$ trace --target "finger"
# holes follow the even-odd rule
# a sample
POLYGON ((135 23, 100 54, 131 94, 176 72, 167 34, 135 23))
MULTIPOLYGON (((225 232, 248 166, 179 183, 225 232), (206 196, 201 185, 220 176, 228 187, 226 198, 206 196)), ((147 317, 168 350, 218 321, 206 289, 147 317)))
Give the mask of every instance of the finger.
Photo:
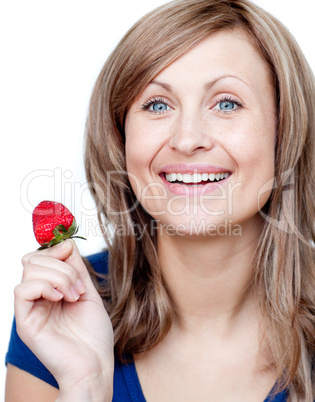
POLYGON ((42 298, 48 300, 52 302, 58 302, 63 298, 63 294, 53 287, 49 281, 42 280, 39 280, 26 283, 22 283, 16 286, 14 290, 15 298, 15 314, 17 322, 23 323, 28 318, 31 311, 34 305, 35 300, 42 298))
POLYGON ((33 263, 50 267, 53 267, 64 272, 68 272, 72 279, 72 284, 79 295, 83 294, 86 290, 85 280, 90 280, 84 263, 73 240, 67 240, 55 246, 45 249, 27 254, 22 258, 22 261, 24 268, 28 266, 28 264, 33 263), (70 264, 60 265, 62 261, 68 262, 71 261, 73 249, 77 250, 75 264, 70 264), (80 273, 83 274, 80 279, 80 273), (66 266, 70 269, 67 271, 66 266))
MULTIPOLYGON (((24 276, 27 275, 28 271, 32 271, 33 265, 40 265, 44 267, 52 268, 64 273, 70 277, 72 283, 76 288, 79 277, 79 273, 75 266, 73 266, 64 261, 61 261, 55 258, 39 253, 35 253, 29 257, 27 263, 24 263, 24 276)), ((80 294, 82 290, 78 288, 80 294)))
POLYGON ((78 273, 69 265, 57 260, 51 259, 47 257, 38 258, 34 256, 29 263, 25 265, 22 281, 24 283, 42 280, 48 281, 54 288, 59 290, 64 296, 65 300, 72 302, 77 300, 84 291, 78 288, 77 283, 79 279, 78 273), (44 264, 37 264, 32 261, 34 259, 40 262, 44 262, 44 264))
POLYGON ((71 253, 72 250, 68 247, 67 242, 68 241, 63 241, 63 242, 52 247, 47 248, 26 254, 22 259, 22 261, 23 265, 28 262, 31 257, 38 254, 40 255, 47 256, 63 261, 68 258, 71 253))
POLYGON ((71 250, 71 252, 69 256, 65 261, 66 263, 70 265, 74 268, 76 269, 80 276, 80 277, 87 288, 93 288, 94 290, 94 286, 88 271, 80 253, 74 240, 71 239, 66 241, 67 245, 71 250))

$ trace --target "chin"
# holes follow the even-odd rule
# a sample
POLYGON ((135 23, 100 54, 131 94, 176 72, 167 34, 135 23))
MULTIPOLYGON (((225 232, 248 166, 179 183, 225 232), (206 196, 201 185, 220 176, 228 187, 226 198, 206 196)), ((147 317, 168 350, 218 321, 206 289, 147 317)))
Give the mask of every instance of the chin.
POLYGON ((198 237, 202 238, 206 237, 210 238, 219 237, 238 237, 242 235, 242 227, 239 223, 234 223, 233 220, 227 217, 222 217, 214 219, 209 219, 209 217, 199 217, 179 216, 179 217, 167 220, 160 217, 155 217, 154 226, 153 230, 157 230, 158 234, 163 235, 163 234, 172 237, 189 237, 194 238, 198 237))

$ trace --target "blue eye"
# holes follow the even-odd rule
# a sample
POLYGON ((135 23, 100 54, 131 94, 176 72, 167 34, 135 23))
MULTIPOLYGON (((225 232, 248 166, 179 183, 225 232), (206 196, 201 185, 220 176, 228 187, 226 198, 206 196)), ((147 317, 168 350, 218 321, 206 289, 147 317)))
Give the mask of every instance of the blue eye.
POLYGON ((160 102, 156 103, 153 103, 150 108, 150 110, 157 112, 163 112, 167 110, 168 110, 168 106, 164 103, 160 102))
POLYGON ((219 108, 222 110, 233 110, 235 107, 235 103, 231 101, 221 101, 219 104, 219 108))
POLYGON ((213 108, 213 109, 218 111, 220 112, 227 113, 236 111, 241 108, 243 107, 243 103, 240 101, 236 99, 233 99, 229 97, 224 97, 224 98, 218 101, 217 102, 213 108))
POLYGON ((172 110, 164 99, 160 98, 155 98, 151 99, 142 105, 141 104, 141 109, 152 113, 159 114, 172 110))

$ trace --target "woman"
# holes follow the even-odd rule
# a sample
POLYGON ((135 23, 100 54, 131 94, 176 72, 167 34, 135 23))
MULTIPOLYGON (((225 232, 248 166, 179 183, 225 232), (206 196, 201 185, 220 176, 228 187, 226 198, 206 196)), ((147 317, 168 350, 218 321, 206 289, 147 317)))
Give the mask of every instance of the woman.
MULTIPOLYGON (((314 77, 300 50, 286 29, 274 18, 246 0, 184 0, 169 3, 148 14, 127 33, 108 60, 99 77, 92 96, 86 134, 86 170, 99 211, 99 218, 109 250, 108 278, 105 283, 92 281, 74 243, 70 241, 51 249, 25 255, 23 281, 16 289, 16 321, 19 336, 45 366, 36 365, 36 370, 22 365, 23 356, 17 357, 12 346, 8 354, 7 400, 110 401, 142 400, 155 401, 272 401, 312 401, 315 287, 314 266, 314 77)), ((107 253, 89 258, 94 270, 105 273, 107 253)))

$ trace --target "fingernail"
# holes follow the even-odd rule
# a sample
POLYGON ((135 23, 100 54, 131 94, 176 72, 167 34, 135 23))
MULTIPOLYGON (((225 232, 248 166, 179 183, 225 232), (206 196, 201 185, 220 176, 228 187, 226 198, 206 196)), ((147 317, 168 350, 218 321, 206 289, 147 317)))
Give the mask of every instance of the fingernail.
POLYGON ((80 296, 74 286, 71 286, 71 292, 74 299, 74 300, 78 300, 80 296))
POLYGON ((85 285, 84 284, 80 278, 79 278, 76 283, 77 288, 80 294, 81 294, 85 293, 86 289, 85 285))
POLYGON ((60 301, 62 299, 64 295, 59 291, 55 288, 54 289, 54 294, 56 295, 56 299, 57 297, 60 301))
POLYGON ((64 241, 63 241, 57 245, 62 249, 66 249, 68 246, 68 244, 66 240, 64 241))

